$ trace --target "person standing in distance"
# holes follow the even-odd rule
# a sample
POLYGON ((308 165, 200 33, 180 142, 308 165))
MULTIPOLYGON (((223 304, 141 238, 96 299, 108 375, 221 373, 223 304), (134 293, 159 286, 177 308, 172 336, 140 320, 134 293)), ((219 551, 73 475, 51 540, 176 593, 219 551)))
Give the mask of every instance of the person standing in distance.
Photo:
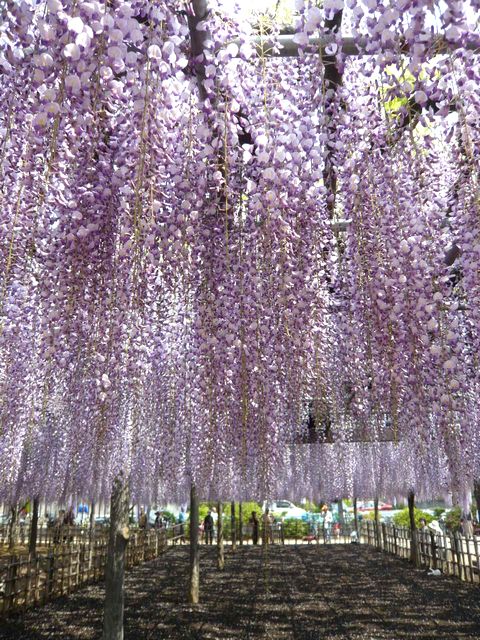
POLYGON ((205 543, 212 545, 213 543, 213 535, 214 523, 211 511, 205 516, 203 523, 204 527, 205 543))
POLYGON ((257 515, 255 511, 253 511, 250 518, 250 523, 252 527, 252 541, 254 545, 258 545, 259 529, 259 521, 257 517, 257 515))

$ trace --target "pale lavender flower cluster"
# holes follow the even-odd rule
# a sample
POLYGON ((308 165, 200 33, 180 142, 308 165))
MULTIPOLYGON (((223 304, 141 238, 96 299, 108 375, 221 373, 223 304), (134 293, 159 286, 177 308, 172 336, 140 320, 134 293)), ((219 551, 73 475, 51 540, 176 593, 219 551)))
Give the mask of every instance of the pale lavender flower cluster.
POLYGON ((438 10, 430 0, 326 0, 321 10, 316 2, 296 1, 294 41, 300 49, 298 58, 271 56, 280 26, 271 25, 259 50, 254 43, 255 25, 243 23, 220 2, 211 2, 208 14, 194 24, 204 53, 191 55, 193 3, 139 0, 47 0, 43 2, 6 2, 0 33, 0 424, 0 499, 11 501, 37 494, 54 499, 105 497, 119 472, 128 473, 134 500, 183 500, 192 479, 205 497, 235 498, 400 495, 413 488, 424 497, 450 492, 463 503, 480 471, 478 351, 480 347, 479 104, 479 32, 472 19, 479 2, 447 1, 438 10), (358 55, 348 57, 344 38, 353 38, 358 55))

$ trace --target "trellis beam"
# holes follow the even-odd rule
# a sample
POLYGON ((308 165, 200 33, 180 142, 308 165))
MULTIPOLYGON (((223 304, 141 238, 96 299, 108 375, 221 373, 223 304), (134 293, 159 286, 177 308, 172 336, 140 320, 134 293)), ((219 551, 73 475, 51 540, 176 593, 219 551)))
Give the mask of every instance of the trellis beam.
MULTIPOLYGON (((300 48, 298 43, 294 41, 294 35, 279 35, 275 39, 258 36, 248 39, 249 43, 265 56, 272 57, 298 57, 300 48)), ((365 56, 379 54, 376 45, 372 46, 367 38, 342 37, 341 42, 341 51, 346 56, 365 56)), ((447 42, 443 36, 436 36, 427 44, 431 56, 448 52, 462 47, 468 50, 479 51, 479 43, 472 40, 466 40, 465 45, 460 46, 455 43, 447 42)), ((320 37, 310 37, 308 45, 301 47, 310 50, 314 53, 320 53, 326 56, 326 47, 334 43, 339 44, 333 34, 320 37)), ((391 47, 383 46, 382 51, 398 52, 405 55, 410 53, 408 43, 397 41, 391 47)), ((241 45, 242 41, 236 39, 234 44, 241 45)))

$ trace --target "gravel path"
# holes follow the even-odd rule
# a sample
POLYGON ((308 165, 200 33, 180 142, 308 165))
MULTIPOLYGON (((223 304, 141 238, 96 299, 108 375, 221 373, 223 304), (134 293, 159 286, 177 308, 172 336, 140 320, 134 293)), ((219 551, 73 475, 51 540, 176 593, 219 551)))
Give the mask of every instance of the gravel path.
MULTIPOLYGON (((215 548, 201 547, 201 604, 193 607, 185 603, 189 547, 176 547, 159 559, 134 569, 127 576, 126 589, 125 640, 254 640, 468 640, 480 639, 480 588, 446 577, 428 577, 425 571, 415 570, 405 561, 379 553, 369 547, 352 545, 316 546, 271 546, 265 553, 262 548, 242 547, 234 555, 227 551, 225 571, 216 570, 215 548)), ((16 618, 0 621, 0 640, 87 640, 100 638, 103 585, 97 585, 16 618)))

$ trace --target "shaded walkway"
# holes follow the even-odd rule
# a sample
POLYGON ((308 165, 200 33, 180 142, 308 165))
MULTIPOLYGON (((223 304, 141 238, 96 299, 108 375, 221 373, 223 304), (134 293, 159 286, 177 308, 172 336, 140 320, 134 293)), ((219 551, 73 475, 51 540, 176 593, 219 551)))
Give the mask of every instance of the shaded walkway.
MULTIPOLYGON (((202 547, 202 603, 196 607, 185 604, 189 549, 177 547, 159 559, 134 569, 127 577, 125 640, 218 640, 226 638, 249 640, 254 638, 301 640, 398 640, 404 639, 437 640, 463 640, 480 638, 480 589, 452 578, 430 577, 423 571, 413 569, 406 562, 363 546, 341 545, 317 546, 269 547, 265 563, 262 548, 241 548, 235 555, 227 554, 226 570, 220 574, 216 568, 215 548, 202 547)), ((0 622, 0 640, 60 640, 95 639, 101 637, 102 586, 92 586, 74 595, 28 613, 23 617, 0 622)))

